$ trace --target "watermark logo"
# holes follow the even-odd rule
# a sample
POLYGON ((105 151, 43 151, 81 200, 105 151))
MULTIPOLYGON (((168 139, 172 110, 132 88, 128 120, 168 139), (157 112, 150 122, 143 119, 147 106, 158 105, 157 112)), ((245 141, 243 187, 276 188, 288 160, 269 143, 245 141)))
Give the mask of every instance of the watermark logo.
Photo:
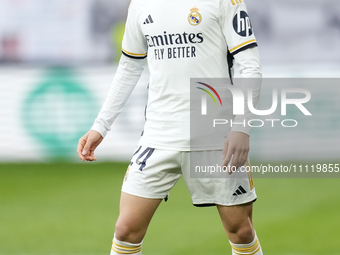
POLYGON ((196 81, 195 85, 199 84, 203 87, 195 87, 205 92, 201 96, 201 116, 207 115, 208 110, 207 95, 211 97, 214 102, 215 106, 218 106, 217 98, 219 100, 220 106, 228 107, 232 109, 232 115, 245 116, 243 122, 236 123, 231 115, 229 119, 215 118, 213 120, 213 126, 229 124, 232 126, 236 124, 251 127, 262 127, 266 122, 270 122, 273 128, 275 122, 280 121, 283 127, 294 127, 298 124, 296 120, 290 119, 281 120, 279 119, 267 119, 263 120, 257 119, 249 119, 250 114, 258 116, 268 116, 274 114, 280 107, 280 116, 287 116, 287 106, 295 107, 306 116, 312 116, 311 112, 306 108, 305 104, 311 100, 311 94, 309 90, 302 88, 290 87, 292 88, 272 88, 270 93, 271 97, 271 105, 269 108, 260 110, 256 109, 257 101, 253 101, 258 95, 259 91, 252 88, 254 87, 251 80, 243 80, 241 82, 246 85, 242 87, 226 84, 217 87, 219 92, 219 94, 214 87, 206 83, 196 81), (222 100, 228 100, 223 103, 222 100), (249 82, 249 86, 245 84, 249 82), (228 94, 227 98, 224 97, 228 94))
MULTIPOLYGON (((281 115, 286 115, 287 111, 287 105, 295 105, 304 115, 308 116, 312 115, 306 108, 303 104, 309 102, 311 98, 311 93, 307 89, 299 88, 281 88, 281 115), (287 95, 293 93, 297 94, 302 94, 305 96, 302 98, 287 98, 287 95)), ((261 110, 255 109, 253 102, 254 93, 251 88, 247 90, 247 102, 248 108, 250 112, 256 115, 262 116, 269 115, 273 113, 277 110, 278 104, 278 89, 273 87, 272 92, 272 105, 270 109, 265 110, 261 110)), ((223 87, 231 92, 233 100, 233 115, 245 115, 245 97, 242 89, 236 87, 231 85, 226 85, 223 87)), ((202 115, 206 115, 207 110, 207 106, 206 97, 202 96, 201 103, 202 115)), ((222 101, 219 95, 215 89, 211 86, 207 84, 200 82, 196 82, 207 87, 216 94, 219 100, 222 107, 222 101)), ((217 105, 216 101, 212 94, 208 90, 198 87, 197 88, 202 90, 209 94, 214 101, 216 106, 217 105)))
MULTIPOLYGON (((206 115, 207 113, 207 99, 206 95, 208 94, 213 100, 216 106, 217 104, 217 103, 214 97, 211 92, 206 89, 199 87, 196 88, 202 90, 207 93, 205 94, 203 94, 201 98, 202 99, 201 103, 202 101, 201 113, 202 115, 206 115)), ((219 94, 218 93, 213 87, 205 83, 200 82, 196 82, 210 89, 217 97, 219 101, 221 106, 223 106, 222 101, 219 94)))

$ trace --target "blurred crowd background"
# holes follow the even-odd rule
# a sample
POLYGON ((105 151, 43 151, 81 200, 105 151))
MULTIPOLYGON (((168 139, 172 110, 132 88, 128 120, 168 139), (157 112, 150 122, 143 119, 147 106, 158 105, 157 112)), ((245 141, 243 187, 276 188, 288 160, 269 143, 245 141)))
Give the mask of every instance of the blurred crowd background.
MULTIPOLYGON (((77 160, 75 152, 78 139, 90 128, 104 100, 115 72, 117 63, 121 54, 121 42, 123 35, 129 0, 0 0, 0 161, 24 161, 77 160)), ((289 77, 298 78, 315 77, 328 78, 340 76, 340 0, 274 0, 247 0, 248 9, 259 45, 263 66, 264 77, 289 77)), ((146 89, 148 74, 146 70, 123 113, 118 119, 108 137, 98 149, 99 158, 107 160, 128 160, 136 143, 144 122, 143 113, 147 97, 146 89)), ((267 156, 256 154, 260 159, 267 156)), ((253 140, 258 137, 255 132, 253 140)))
MULTIPOLYGON (((20 64, 53 65, 58 64, 70 66, 75 64, 83 65, 106 64, 118 59, 120 55, 120 44, 123 33, 129 0, 52 0, 48 1, 36 0, 0 0, 0 61, 4 64, 20 64)), ((338 0, 325 0, 321 1, 313 0, 279 0, 273 1, 265 0, 247 1, 252 22, 261 48, 263 62, 285 63, 314 61, 333 62, 339 62, 340 58, 340 5, 338 0)))
POLYGON ((2 63, 14 63, 44 65, 52 65, 59 64, 64 65, 106 63, 110 63, 117 56, 119 51, 117 47, 124 31, 124 23, 126 16, 129 1, 125 0, 117 0, 113 1, 105 0, 54 0, 50 1, 34 0, 1 0, 0 5, 0 58, 2 63))

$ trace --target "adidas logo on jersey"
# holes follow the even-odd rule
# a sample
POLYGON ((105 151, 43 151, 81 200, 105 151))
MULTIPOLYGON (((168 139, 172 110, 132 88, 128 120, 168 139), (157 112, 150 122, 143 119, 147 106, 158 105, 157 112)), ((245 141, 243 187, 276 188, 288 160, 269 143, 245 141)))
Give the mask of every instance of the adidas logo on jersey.
POLYGON ((233 196, 238 196, 239 195, 246 194, 247 193, 245 189, 241 186, 239 186, 237 190, 236 190, 234 194, 233 192, 233 196))
POLYGON ((144 23, 142 24, 147 24, 154 23, 152 18, 150 14, 146 19, 144 23))

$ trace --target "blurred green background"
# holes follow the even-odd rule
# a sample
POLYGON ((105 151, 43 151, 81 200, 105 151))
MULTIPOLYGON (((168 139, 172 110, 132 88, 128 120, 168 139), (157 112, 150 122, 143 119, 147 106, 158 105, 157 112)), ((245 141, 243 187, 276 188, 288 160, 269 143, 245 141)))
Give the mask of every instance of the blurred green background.
MULTIPOLYGON (((45 254, 87 254, 100 255, 109 254, 116 220, 118 216, 118 207, 121 185, 128 163, 95 163, 15 164, 0 164, 0 254, 13 255, 26 254, 30 255, 45 254)), ((265 179, 255 178, 255 186, 259 199, 254 205, 254 223, 265 254, 278 255, 331 255, 340 254, 340 219, 340 187, 337 179, 265 179)), ((216 208, 197 208, 192 206, 190 197, 182 179, 171 192, 169 201, 161 204, 151 224, 143 246, 143 254, 177 254, 181 255, 194 254, 231 254, 229 243, 224 233, 216 208)))

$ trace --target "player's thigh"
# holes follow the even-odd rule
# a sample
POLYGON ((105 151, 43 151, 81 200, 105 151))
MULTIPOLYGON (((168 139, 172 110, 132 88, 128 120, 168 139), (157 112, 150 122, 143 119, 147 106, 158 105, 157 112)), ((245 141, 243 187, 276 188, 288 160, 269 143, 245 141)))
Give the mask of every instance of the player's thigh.
POLYGON ((121 195, 120 206, 120 210, 119 217, 116 224, 116 229, 115 234, 117 239, 123 241, 134 243, 140 243, 144 237, 147 230, 149 224, 155 212, 162 200, 160 199, 152 199, 148 198, 140 197, 122 192, 121 195))
POLYGON ((156 149, 144 146, 139 146, 133 156, 130 163, 123 182, 120 206, 120 214, 116 226, 116 239, 133 243, 139 243, 143 238, 154 213, 162 200, 167 197, 169 192, 181 176, 181 171, 179 163, 181 156, 179 152, 156 149))
POLYGON ((224 229, 230 240, 234 243, 249 243, 253 240, 254 236, 252 221, 253 201, 248 203, 239 205, 229 206, 217 205, 217 207, 224 229))

